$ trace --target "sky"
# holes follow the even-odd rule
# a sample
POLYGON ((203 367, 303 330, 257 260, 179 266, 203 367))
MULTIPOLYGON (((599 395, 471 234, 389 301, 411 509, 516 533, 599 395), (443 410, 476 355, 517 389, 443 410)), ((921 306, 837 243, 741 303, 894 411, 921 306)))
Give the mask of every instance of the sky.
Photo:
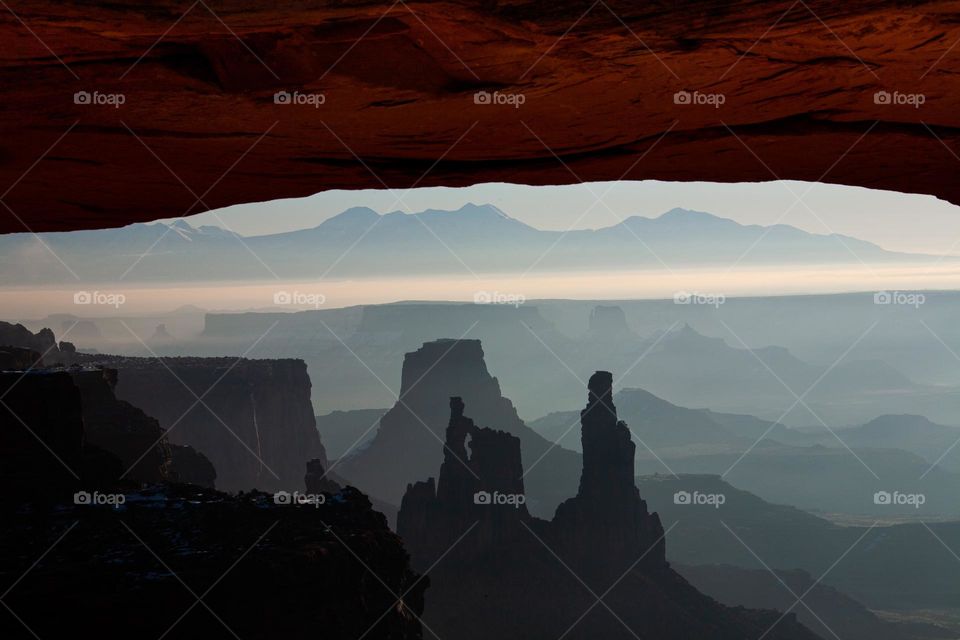
POLYGON ((348 208, 363 205, 382 213, 398 211, 414 212, 426 209, 456 209, 469 202, 495 205, 507 214, 536 228, 558 230, 599 228, 613 225, 631 215, 655 217, 675 207, 704 211, 745 224, 788 224, 813 233, 839 233, 875 243, 889 250, 924 253, 960 255, 960 207, 930 196, 828 184, 785 181, 728 184, 699 182, 623 181, 539 187, 491 182, 464 188, 433 187, 408 190, 330 190, 309 197, 239 205, 187 218, 194 225, 207 224, 229 228, 243 235, 258 235, 313 227, 348 208))

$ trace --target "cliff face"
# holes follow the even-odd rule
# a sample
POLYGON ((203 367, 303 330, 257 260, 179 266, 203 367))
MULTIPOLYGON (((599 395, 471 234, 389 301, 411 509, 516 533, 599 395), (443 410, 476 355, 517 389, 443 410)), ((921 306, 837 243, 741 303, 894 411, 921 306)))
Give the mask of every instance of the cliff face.
POLYGON ((297 360, 239 360, 228 358, 167 358, 164 365, 152 359, 111 357, 99 359, 119 371, 116 396, 156 417, 171 443, 189 446, 209 458, 216 470, 218 488, 225 491, 260 489, 269 491, 303 489, 305 463, 315 458, 326 464, 326 457, 317 432, 310 397, 311 384, 304 362, 297 360))
POLYGON ((446 436, 445 427, 449 421, 449 408, 442 398, 461 397, 480 424, 491 424, 518 439, 525 460, 540 460, 526 479, 530 498, 527 505, 532 512, 547 515, 567 495, 573 491, 580 456, 569 451, 556 447, 527 427, 520 419, 511 401, 502 396, 498 380, 487 371, 480 340, 446 340, 429 341, 416 351, 406 354, 404 359, 399 400, 381 419, 376 436, 366 448, 342 460, 336 468, 337 472, 365 491, 394 504, 399 504, 406 485, 426 477, 436 476, 444 460, 442 444, 446 436))
MULTIPOLYGON (((639 3, 614 0, 601 5, 535 0, 392 3, 303 0, 282 4, 236 0, 189 7, 170 0, 103 3, 37 0, 0 15, 0 40, 10 44, 0 57, 7 90, 1 118, 0 183, 16 186, 4 200, 37 231, 113 226, 179 215, 244 202, 310 195, 325 189, 465 185, 502 180, 534 185, 624 179, 733 181, 814 180, 929 194, 960 203, 954 156, 960 125, 956 6, 943 0, 905 2, 752 0, 639 3), (125 97, 122 106, 73 99, 79 91, 125 97), (880 91, 925 97, 922 106, 874 98, 880 91), (273 99, 278 90, 292 95, 285 103, 273 99), (293 104, 294 91, 313 103, 293 104), (54 153, 32 166, 55 143, 54 153)), ((1 216, 0 231, 25 231, 15 216, 1 216)))
POLYGON ((783 640, 814 640, 816 636, 798 623, 793 613, 781 618, 777 612, 727 608, 698 592, 668 566, 664 558, 663 531, 657 514, 649 514, 633 482, 633 447, 627 427, 618 420, 611 398, 611 374, 599 371, 590 379, 588 402, 580 417, 585 449, 579 494, 560 505, 552 522, 531 517, 523 507, 524 487, 519 440, 503 432, 478 427, 463 415, 463 400, 453 397, 439 478, 409 485, 398 518, 398 532, 410 550, 416 569, 429 569, 426 622, 441 637, 455 639, 557 637, 586 638, 656 638, 660 640, 703 638, 738 640, 763 636, 783 640))
POLYGON ((86 442, 117 456, 123 465, 126 479, 144 484, 172 481, 185 482, 210 488, 214 486, 216 473, 210 461, 202 454, 188 446, 171 444, 157 420, 126 401, 118 400, 114 392, 118 379, 118 371, 111 369, 70 370, 71 377, 80 391, 82 400, 82 412, 86 442))

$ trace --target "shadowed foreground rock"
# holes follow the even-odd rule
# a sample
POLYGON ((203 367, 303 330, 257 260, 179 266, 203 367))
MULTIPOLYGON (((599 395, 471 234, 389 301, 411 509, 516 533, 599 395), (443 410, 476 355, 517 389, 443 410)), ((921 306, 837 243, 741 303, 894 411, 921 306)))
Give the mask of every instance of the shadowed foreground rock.
POLYGON ((359 637, 394 640, 421 639, 420 620, 426 581, 418 581, 400 541, 362 493, 350 488, 326 496, 325 505, 276 504, 272 495, 257 493, 234 496, 184 485, 174 485, 126 495, 122 507, 68 505, 44 515, 27 511, 15 519, 3 518, 0 531, 6 550, 0 557, 0 579, 10 585, 52 546, 42 563, 31 569, 4 600, 23 622, 5 612, 0 618, 0 638, 9 639, 76 637, 113 639, 150 638, 192 639, 241 637, 245 640, 328 638, 354 640, 359 637))
MULTIPOLYGON (((0 616, 0 639, 9 640, 68 637, 115 639, 146 638, 194 639, 199 638, 288 639, 307 638, 416 640, 421 637, 420 622, 426 583, 413 573, 399 538, 389 530, 386 519, 359 490, 327 483, 306 503, 257 492, 235 496, 192 485, 164 482, 141 489, 144 477, 168 479, 180 461, 166 446, 148 450, 129 476, 122 475, 134 450, 160 432, 154 420, 114 397, 102 371, 37 370, 0 373, 0 394, 5 398, 0 417, 0 577, 6 609, 0 616), (87 423, 102 448, 93 445, 84 430, 87 423)), ((197 464, 177 474, 182 477, 205 472, 195 452, 187 456, 197 464)), ((323 472, 319 462, 308 467, 308 478, 323 472)))
POLYGON ((580 417, 584 442, 583 470, 578 495, 561 504, 552 522, 533 517, 526 511, 519 440, 504 432, 478 427, 465 415, 462 399, 452 397, 442 465, 437 483, 433 478, 409 485, 398 516, 398 529, 418 570, 429 570, 426 623, 445 640, 555 638, 628 638, 742 640, 764 637, 782 640, 813 640, 817 637, 788 614, 782 618, 777 611, 725 607, 697 591, 665 561, 664 533, 657 515, 649 513, 633 482, 633 447, 627 427, 618 420, 611 396, 612 375, 599 371, 590 379, 588 402, 580 417))

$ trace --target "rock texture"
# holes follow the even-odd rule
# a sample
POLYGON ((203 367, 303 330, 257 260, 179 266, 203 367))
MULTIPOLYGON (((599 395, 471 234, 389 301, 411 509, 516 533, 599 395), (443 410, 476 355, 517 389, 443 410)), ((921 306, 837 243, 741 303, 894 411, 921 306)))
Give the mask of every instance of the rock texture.
POLYGON ((78 370, 74 369, 69 372, 81 395, 85 441, 118 457, 124 467, 124 477, 141 484, 151 484, 161 482, 182 482, 210 488, 215 487, 216 471, 208 458, 187 445, 171 444, 158 421, 130 403, 116 398, 115 391, 119 373, 113 369, 96 369, 78 370))
POLYGON ((225 491, 258 489, 270 491, 303 489, 304 465, 315 457, 326 463, 326 456, 316 429, 310 397, 311 384, 304 362, 297 360, 255 360, 228 358, 166 358, 163 365, 157 359, 96 356, 95 360, 120 371, 116 395, 156 418, 172 444, 188 445, 209 458, 216 470, 216 487, 225 491))
POLYGON ((481 341, 464 339, 443 339, 424 343, 418 350, 405 354, 399 398, 395 405, 381 418, 376 436, 364 449, 342 459, 336 467, 338 473, 363 490, 392 504, 399 504, 407 485, 425 477, 436 476, 451 450, 443 445, 449 420, 449 408, 443 398, 460 397, 471 409, 478 422, 495 425, 518 440, 525 460, 538 461, 525 479, 530 497, 527 505, 533 513, 548 515, 564 497, 573 492, 580 462, 577 454, 553 445, 527 427, 520 419, 512 403, 502 395, 498 380, 487 371, 481 341))
POLYGON ((633 483, 633 447, 625 426, 618 422, 610 396, 610 373, 599 372, 591 378, 588 404, 582 415, 585 453, 579 494, 561 505, 552 522, 532 517, 523 506, 524 484, 519 440, 505 432, 479 427, 465 415, 462 398, 451 398, 443 464, 437 482, 433 478, 409 485, 398 518, 398 532, 410 551, 415 568, 429 571, 426 622, 439 636, 452 639, 561 637, 580 638, 719 638, 740 639, 760 637, 813 640, 816 636, 798 623, 792 613, 778 622, 778 612, 726 608, 698 592, 666 564, 660 518, 648 512, 633 483))
POLYGON ((805 2, 743 0, 682 3, 488 1, 386 3, 301 0, 283 5, 232 0, 211 5, 126 0, 109 4, 43 0, 15 6, 0 15, 0 73, 7 88, 0 120, 0 183, 13 186, 3 199, 17 215, 0 216, 0 231, 96 228, 173 216, 243 202, 308 195, 325 189, 460 185, 491 181, 549 184, 618 179, 745 181, 797 178, 924 193, 960 203, 955 151, 960 133, 956 2, 948 0, 805 2), (475 91, 524 96, 523 104, 476 103, 475 91), (876 92, 924 96, 923 104, 876 101, 876 92), (278 90, 292 94, 289 103, 275 103, 278 90), (723 95, 722 105, 691 96, 723 95), (685 105, 674 100, 679 90, 692 97, 685 105), (73 99, 76 92, 88 92, 90 101, 73 99))

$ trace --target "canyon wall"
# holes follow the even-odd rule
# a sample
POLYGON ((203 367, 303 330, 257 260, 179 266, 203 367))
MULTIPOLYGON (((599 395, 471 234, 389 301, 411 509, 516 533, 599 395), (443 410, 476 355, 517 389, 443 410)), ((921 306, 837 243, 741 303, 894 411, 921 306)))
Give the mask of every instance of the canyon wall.
POLYGON ((269 491, 303 489, 305 463, 315 458, 327 462, 316 428, 310 397, 311 384, 304 362, 297 360, 253 360, 229 358, 166 358, 163 365, 153 358, 97 358, 120 371, 116 391, 118 397, 156 417, 171 443, 190 446, 210 459, 217 473, 217 489, 229 492, 254 489, 269 491))

